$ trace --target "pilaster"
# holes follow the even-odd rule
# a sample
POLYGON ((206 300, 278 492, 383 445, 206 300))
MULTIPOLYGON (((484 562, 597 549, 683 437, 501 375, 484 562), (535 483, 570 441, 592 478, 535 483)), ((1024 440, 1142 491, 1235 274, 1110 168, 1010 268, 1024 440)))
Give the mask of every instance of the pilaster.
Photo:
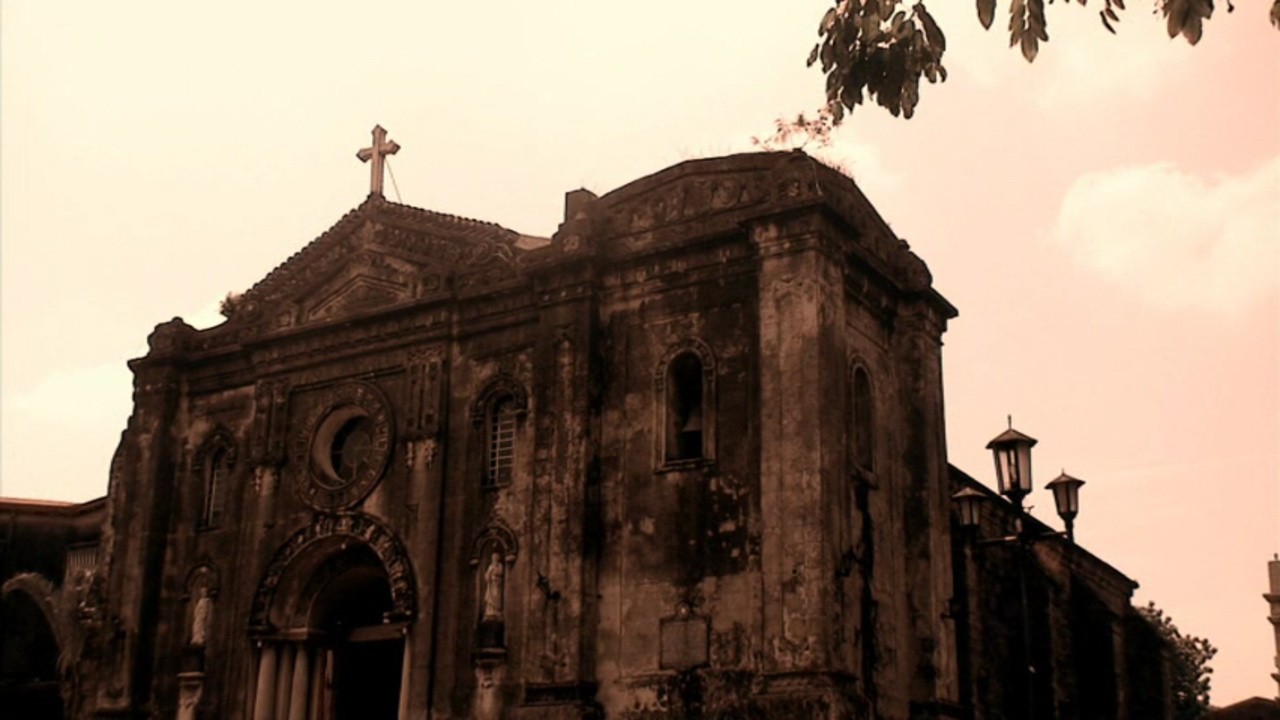
POLYGON ((906 648, 911 672, 910 695, 915 717, 945 717, 958 705, 959 695, 954 626, 948 616, 952 589, 950 510, 942 400, 941 339, 946 317, 922 297, 903 298, 895 318, 892 352, 899 375, 899 389, 904 422, 901 428, 903 453, 901 493, 908 614, 911 638, 906 648))
POLYGON ((98 686, 95 707, 99 715, 120 717, 143 714, 149 706, 161 589, 174 482, 173 431, 178 422, 178 403, 181 392, 181 365, 186 344, 195 330, 179 319, 158 325, 149 338, 150 351, 146 357, 129 362, 134 374, 134 407, 122 446, 122 456, 108 510, 108 522, 113 534, 109 554, 104 563, 107 576, 106 608, 101 629, 105 680, 98 686))
POLYGON ((835 592, 835 560, 826 526, 826 491, 836 482, 834 460, 841 456, 826 428, 841 428, 839 403, 831 403, 830 388, 839 386, 842 363, 827 362, 832 357, 841 357, 834 344, 832 262, 822 249, 824 225, 817 213, 768 219, 752 226, 750 235, 760 258, 758 275, 760 306, 759 351, 760 480, 763 529, 761 555, 763 598, 762 669, 768 672, 814 672, 831 668, 830 643, 835 592))

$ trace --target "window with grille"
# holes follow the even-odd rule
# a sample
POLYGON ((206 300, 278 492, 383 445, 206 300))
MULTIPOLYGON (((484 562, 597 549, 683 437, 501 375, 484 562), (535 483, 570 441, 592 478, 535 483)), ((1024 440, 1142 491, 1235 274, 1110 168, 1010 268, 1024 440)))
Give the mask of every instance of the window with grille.
POLYGON ((226 447, 219 447, 209 455, 204 469, 205 479, 204 506, 202 517, 202 526, 207 527, 214 527, 220 524, 224 513, 224 497, 230 472, 230 455, 226 447))
POLYGON ((492 486, 510 482, 515 457, 516 411, 514 399, 509 396, 504 396, 493 403, 489 414, 487 452, 487 483, 492 486))

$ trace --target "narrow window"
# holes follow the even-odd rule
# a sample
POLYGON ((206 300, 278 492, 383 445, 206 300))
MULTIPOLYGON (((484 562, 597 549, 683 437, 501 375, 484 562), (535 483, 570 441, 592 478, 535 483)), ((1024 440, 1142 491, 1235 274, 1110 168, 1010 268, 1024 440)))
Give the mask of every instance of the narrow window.
POLYGON ((220 524, 223 514, 225 488, 228 478, 230 467, 228 450, 224 447, 218 447, 209 456, 204 469, 205 479, 204 506, 202 519, 204 527, 215 527, 220 524))
POLYGON ((496 400, 492 405, 489 414, 487 452, 487 481, 490 486, 510 483, 515 453, 516 411, 514 399, 508 395, 496 400))
POLYGON ((854 370, 852 388, 852 440, 853 460, 857 467, 869 471, 873 468, 874 418, 872 394, 868 375, 864 368, 859 366, 854 370))
POLYGON ((703 429, 704 425, 703 388, 703 367, 701 359, 693 352, 679 354, 668 366, 666 382, 667 396, 667 417, 665 459, 671 461, 698 459, 704 457, 703 429))

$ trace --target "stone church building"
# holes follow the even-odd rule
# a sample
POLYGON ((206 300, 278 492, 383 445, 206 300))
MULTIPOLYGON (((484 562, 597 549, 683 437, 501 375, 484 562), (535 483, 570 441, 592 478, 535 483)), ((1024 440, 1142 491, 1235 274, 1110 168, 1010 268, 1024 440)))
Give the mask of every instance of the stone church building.
MULTIPOLYGON (((332 227, 226 305, 224 324, 198 331, 177 318, 155 327, 146 356, 133 360, 134 408, 114 458, 92 568, 44 598, 73 616, 58 670, 66 717, 261 720, 791 718, 1019 718, 995 668, 1016 628, 995 613, 976 631, 982 568, 963 569, 950 496, 970 479, 947 465, 940 345, 954 308, 934 288, 925 263, 897 238, 850 179, 799 152, 750 154, 684 162, 600 196, 581 189, 566 194, 564 222, 550 239, 386 201, 376 166, 374 193, 332 227)), ((1125 645, 1132 581, 1091 555, 1042 583, 1051 604, 1068 588, 1096 599, 1088 614, 1046 614, 1044 717, 1140 718, 1131 679, 1139 666, 1159 684, 1160 647, 1134 659, 1137 640, 1125 645), (1071 704, 1078 670, 1102 657, 1111 693, 1089 714, 1071 704), (1080 655, 1073 623, 1099 628, 1080 655)), ((1088 555, 1066 544, 1045 553, 1088 555)))

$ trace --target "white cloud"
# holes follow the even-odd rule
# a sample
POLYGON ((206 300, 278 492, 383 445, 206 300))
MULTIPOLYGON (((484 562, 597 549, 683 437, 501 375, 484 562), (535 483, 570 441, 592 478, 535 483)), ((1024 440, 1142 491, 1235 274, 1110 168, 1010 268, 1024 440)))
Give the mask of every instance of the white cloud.
POLYGON ((1132 292, 1154 305, 1169 308, 1189 307, 1228 312, 1244 309, 1273 293, 1280 284, 1280 156, 1253 171, 1233 176, 1203 177, 1183 171, 1168 163, 1112 169, 1080 176, 1065 194, 1052 234, 1053 241, 1067 251, 1075 261, 1132 292))
POLYGON ((1193 51, 1190 45, 1180 40, 1172 43, 1167 36, 1161 16, 1140 12, 1127 12, 1116 26, 1117 34, 1113 35, 1104 30, 1096 13, 1085 8, 1071 7, 1051 18, 1050 33, 1052 40, 1042 47, 1036 65, 1045 75, 1037 85, 1036 100, 1046 109, 1083 104, 1143 101, 1153 97, 1170 83, 1185 76, 1184 69, 1193 51))
POLYGON ((982 29, 972 3, 931 3, 930 9, 946 32, 948 49, 943 61, 950 71, 983 88, 1007 87, 1032 98, 1043 109, 1126 100, 1141 101, 1152 97, 1183 74, 1183 69, 1193 50, 1183 41, 1171 42, 1164 31, 1163 17, 1135 7, 1123 15, 1115 36, 1105 30, 1093 3, 1083 8, 1072 2, 1047 7, 1049 41, 1041 44, 1035 63, 1026 63, 1018 48, 1009 47, 1008 6, 1001 3, 991 29, 982 29))

